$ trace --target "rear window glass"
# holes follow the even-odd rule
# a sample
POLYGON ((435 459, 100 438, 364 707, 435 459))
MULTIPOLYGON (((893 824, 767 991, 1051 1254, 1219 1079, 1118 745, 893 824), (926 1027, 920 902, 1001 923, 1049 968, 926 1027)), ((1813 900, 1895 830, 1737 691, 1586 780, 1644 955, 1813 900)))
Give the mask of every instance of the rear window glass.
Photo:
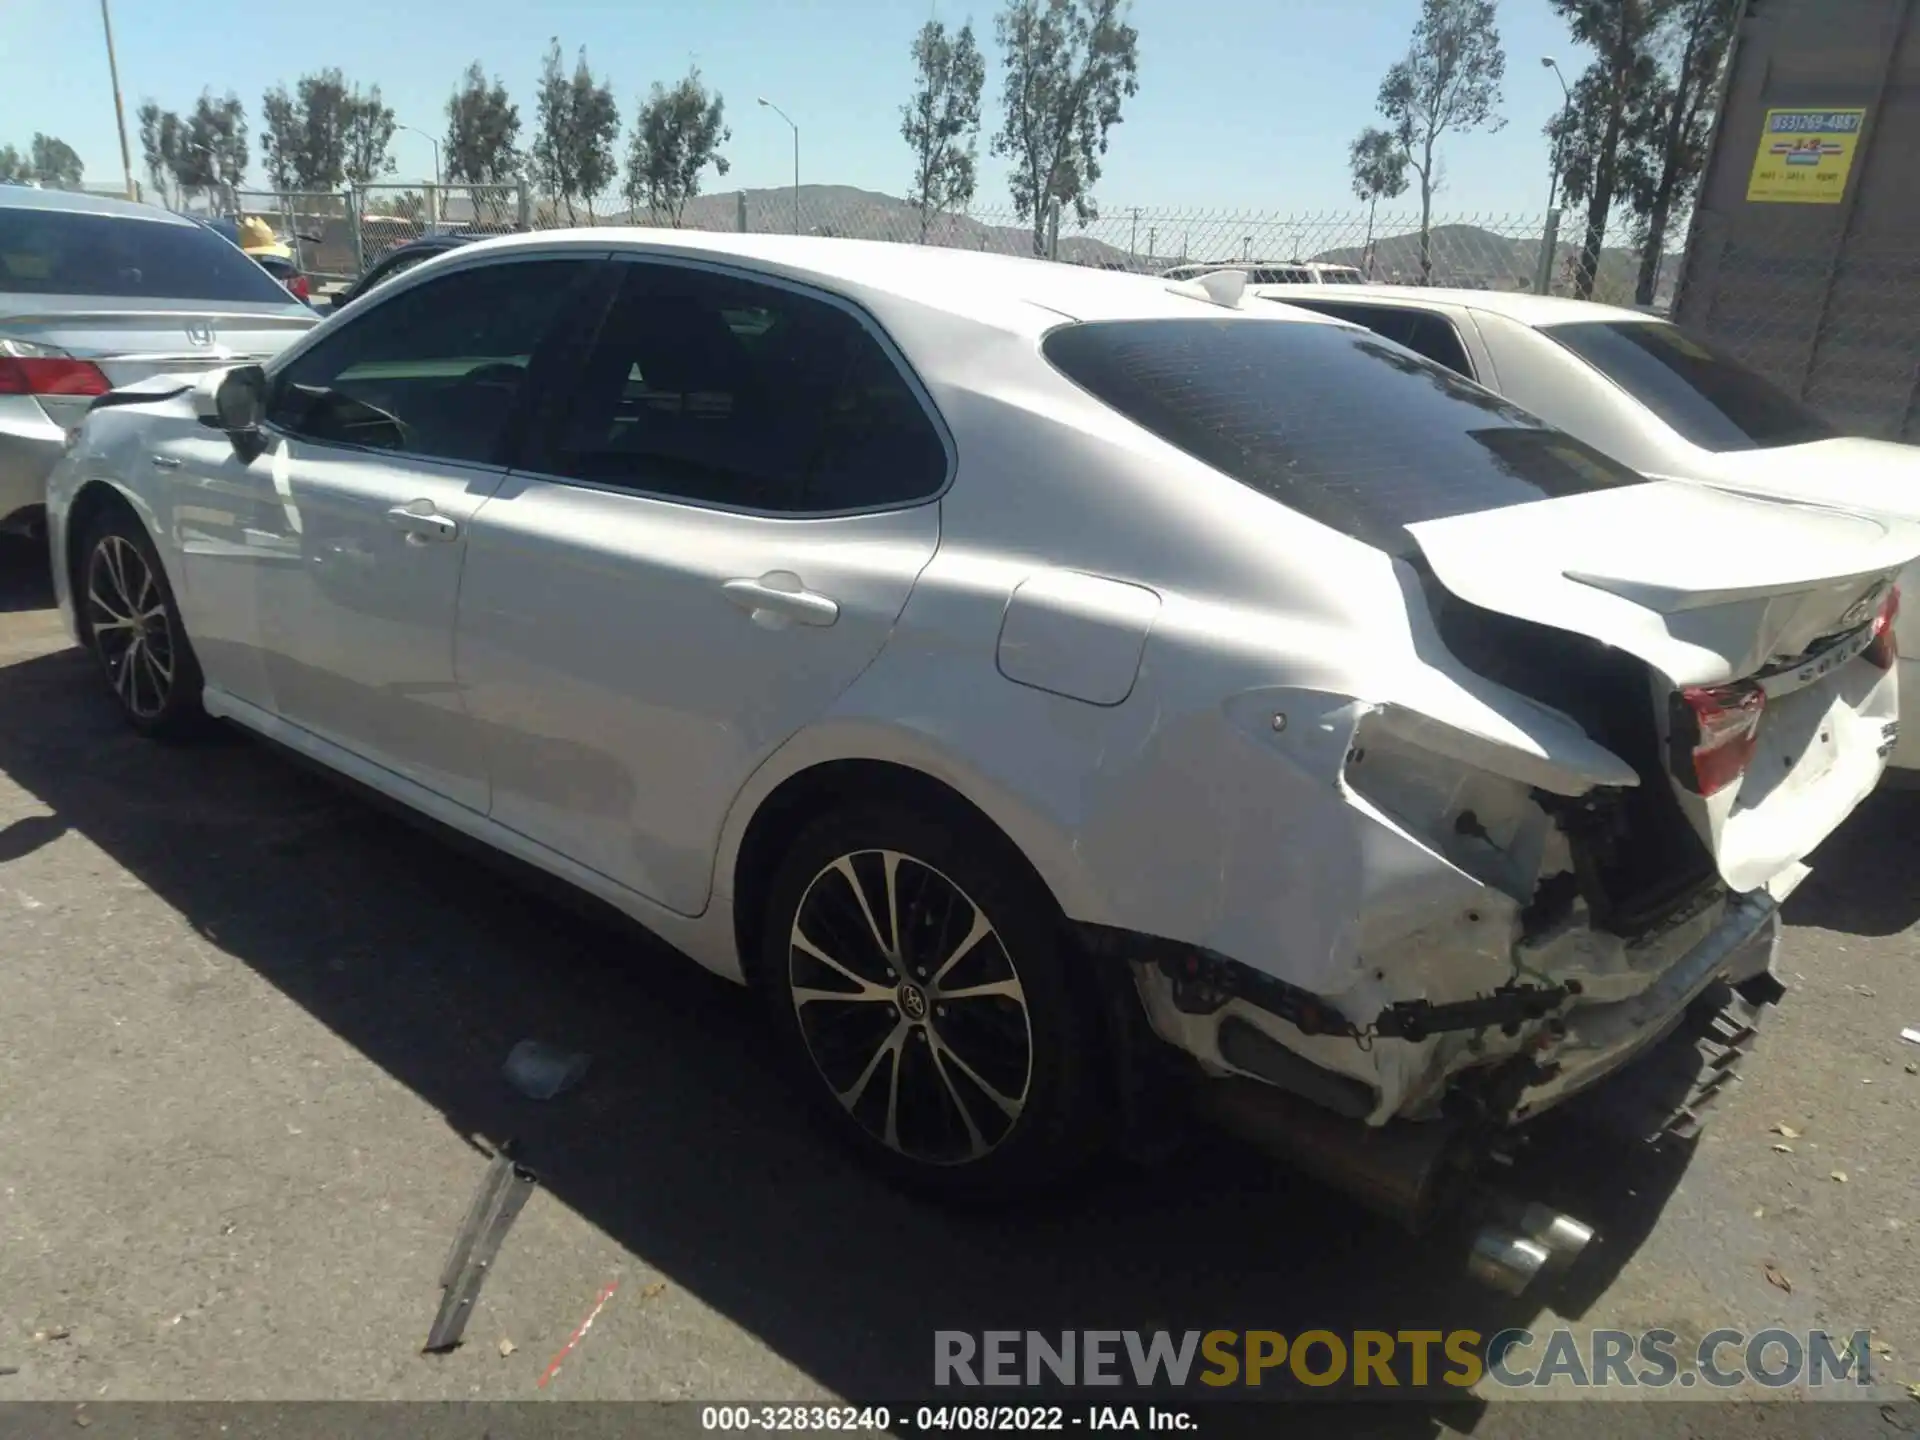
POLYGON ((0 206, 0 292, 4 293, 292 304, 286 292, 254 261, 204 226, 90 214, 0 206))
POLYGON ((1720 351, 1664 322, 1585 322, 1544 328, 1543 332, 1609 377, 1689 442, 1713 452, 1780 447, 1832 438, 1838 433, 1828 422, 1776 385, 1720 351))
POLYGON ((1222 317, 1081 323, 1056 329, 1044 340, 1045 355, 1068 377, 1149 431, 1245 485, 1336 530, 1405 559, 1418 551, 1405 527, 1420 522, 1642 482, 1643 477, 1447 370, 1363 331, 1341 326, 1222 317))

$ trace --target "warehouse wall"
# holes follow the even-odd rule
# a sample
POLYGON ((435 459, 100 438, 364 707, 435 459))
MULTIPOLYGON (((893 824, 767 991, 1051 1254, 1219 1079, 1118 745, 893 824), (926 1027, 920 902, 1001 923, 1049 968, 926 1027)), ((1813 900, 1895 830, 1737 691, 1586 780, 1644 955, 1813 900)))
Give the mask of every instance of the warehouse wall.
POLYGON ((1852 432, 1920 443, 1920 17, 1920 0, 1751 0, 1736 39, 1726 97, 1701 189, 1674 314, 1682 325, 1721 344, 1852 432), (1851 148, 1842 185, 1812 170, 1839 157, 1786 167, 1771 146, 1797 136, 1793 126, 1819 126, 1817 117, 1784 118, 1769 132, 1767 112, 1791 108, 1830 112, 1865 111, 1857 135, 1829 137, 1829 150, 1851 148))

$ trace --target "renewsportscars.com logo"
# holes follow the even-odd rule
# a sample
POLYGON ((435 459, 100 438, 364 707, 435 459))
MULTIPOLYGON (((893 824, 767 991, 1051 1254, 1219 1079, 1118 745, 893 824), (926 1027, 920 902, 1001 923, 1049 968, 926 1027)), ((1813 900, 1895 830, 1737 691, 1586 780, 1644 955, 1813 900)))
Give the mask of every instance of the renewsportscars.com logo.
POLYGON ((1838 1337, 1819 1331, 1715 1329, 1690 1345, 1671 1330, 1594 1330, 1583 1337, 1564 1327, 1541 1334, 1513 1328, 1485 1337, 1473 1330, 1305 1331, 1290 1335, 1277 1331, 936 1331, 933 1378, 940 1387, 1133 1387, 1139 1389, 1306 1387, 1381 1390, 1441 1385, 1466 1390, 1486 1380, 1503 1388, 1645 1389, 1758 1386, 1870 1387, 1870 1331, 1838 1337))

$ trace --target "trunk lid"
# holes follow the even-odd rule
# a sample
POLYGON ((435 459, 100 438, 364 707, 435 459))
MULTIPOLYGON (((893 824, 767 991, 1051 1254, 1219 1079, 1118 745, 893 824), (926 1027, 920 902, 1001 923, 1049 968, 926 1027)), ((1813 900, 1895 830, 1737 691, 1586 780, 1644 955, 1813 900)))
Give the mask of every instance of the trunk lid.
MULTIPOLYGON (((1900 519, 1920 521, 1920 446, 1863 437, 1841 437, 1796 445, 1701 455, 1702 479, 1731 488, 1900 519)), ((1912 603, 1904 605, 1895 631, 1900 655, 1910 658, 1920 657, 1920 563, 1905 569, 1900 580, 1903 595, 1912 603)))
MULTIPOLYGON (((320 321, 314 312, 290 299, 283 305, 236 302, 199 302, 152 299, 109 300, 102 297, 19 296, 10 301, 17 313, 0 313, 0 339, 15 339, 52 347, 96 364, 115 388, 162 374, 193 375, 224 366, 268 360, 320 321)), ((37 396, 42 407, 55 422, 70 428, 80 423, 90 401, 88 396, 37 396)))
POLYGON ((1643 661, 1653 676, 1645 698, 1659 737, 1664 779, 1728 885, 1742 891, 1762 888, 1793 869, 1878 783, 1897 717, 1896 679, 1861 653, 1881 602, 1900 569, 1920 553, 1920 525, 1797 503, 1762 500, 1687 483, 1657 481, 1408 525, 1434 581, 1460 600, 1499 615, 1588 637, 1643 661), (1704 796, 1691 784, 1687 728, 1694 723, 1684 689, 1731 686, 1766 689, 1748 762, 1737 779, 1704 796))

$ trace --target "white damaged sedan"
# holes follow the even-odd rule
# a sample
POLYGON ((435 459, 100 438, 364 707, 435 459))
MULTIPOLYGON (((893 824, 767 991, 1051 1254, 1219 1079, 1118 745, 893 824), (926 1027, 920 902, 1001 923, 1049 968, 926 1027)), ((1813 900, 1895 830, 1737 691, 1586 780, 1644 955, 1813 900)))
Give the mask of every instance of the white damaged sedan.
POLYGON ((1443 368, 1358 327, 1239 299, 1237 283, 1188 284, 947 250, 805 238, 598 230, 496 239, 432 260, 319 327, 266 367, 136 386, 99 399, 50 484, 50 534, 61 606, 134 726, 164 736, 213 716, 243 726, 623 909, 710 969, 757 988, 824 1115, 896 1176, 933 1188, 1002 1193, 1053 1179, 1106 1138, 1155 1136, 1192 1102, 1410 1224, 1431 1218, 1486 1147, 1576 1093, 1635 1095, 1641 1129, 1686 1128, 1773 1000, 1777 907, 1815 847, 1877 784, 1895 728, 1894 575, 1920 551, 1920 528, 1643 478, 1443 368))

